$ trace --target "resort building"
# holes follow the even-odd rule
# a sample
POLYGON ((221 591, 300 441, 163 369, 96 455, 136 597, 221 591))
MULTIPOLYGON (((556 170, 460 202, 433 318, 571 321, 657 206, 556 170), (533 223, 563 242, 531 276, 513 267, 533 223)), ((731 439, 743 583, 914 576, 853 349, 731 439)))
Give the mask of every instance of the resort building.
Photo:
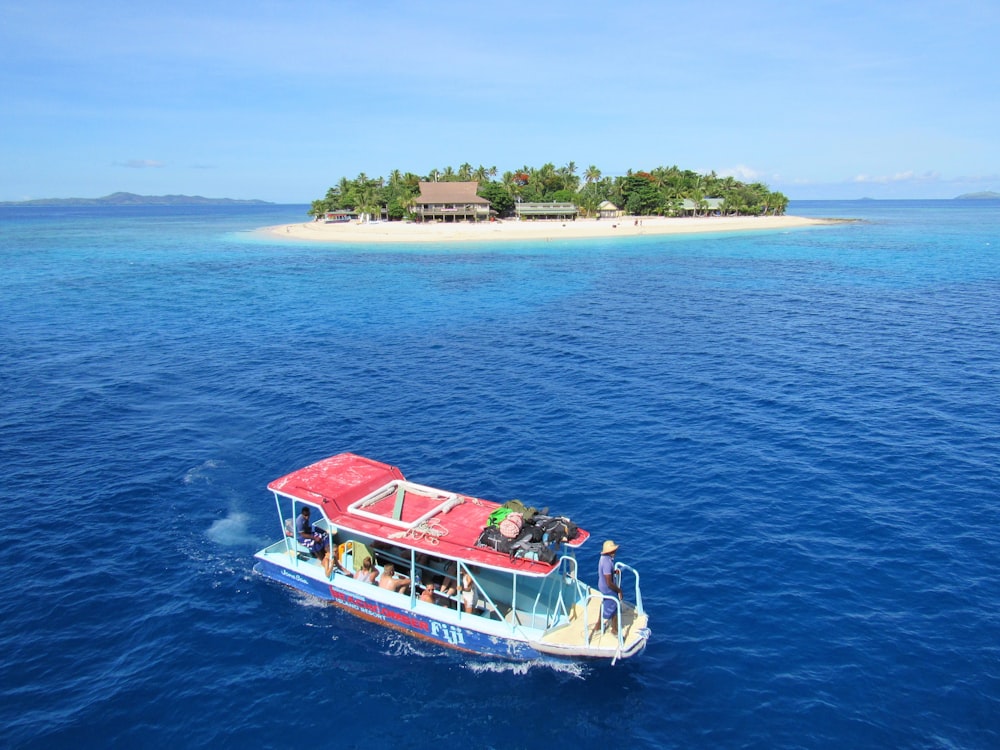
POLYGON ((465 220, 472 221, 488 220, 490 213, 490 201, 477 195, 478 181, 470 182, 419 182, 420 194, 414 205, 414 213, 418 221, 439 221, 452 222, 465 220))
POLYGON ((721 211, 724 199, 720 198, 706 198, 699 202, 686 198, 681 201, 681 209, 684 214, 697 215, 701 212, 708 214, 717 213, 721 211))
POLYGON ((622 216, 624 212, 611 202, 606 200, 601 202, 598 208, 598 217, 603 219, 606 218, 618 218, 622 216))
POLYGON ((516 203, 516 215, 518 219, 576 219, 578 212, 577 206, 570 202, 542 202, 532 203, 516 203))
POLYGON ((346 209, 338 209, 340 210, 329 211, 324 214, 324 221, 327 223, 345 223, 358 218, 358 214, 354 210, 346 209))

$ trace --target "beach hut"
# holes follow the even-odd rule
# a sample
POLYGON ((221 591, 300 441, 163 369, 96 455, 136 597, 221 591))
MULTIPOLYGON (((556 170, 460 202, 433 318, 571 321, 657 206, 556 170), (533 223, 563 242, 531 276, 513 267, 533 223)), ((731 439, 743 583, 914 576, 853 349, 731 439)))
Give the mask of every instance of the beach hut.
POLYGON ((623 211, 610 201, 605 200, 600 203, 598 209, 598 218, 618 218, 623 215, 623 211))
POLYGON ((681 201, 681 209, 684 214, 695 216, 702 212, 706 215, 719 214, 725 199, 719 198, 705 198, 699 202, 686 198, 681 201))

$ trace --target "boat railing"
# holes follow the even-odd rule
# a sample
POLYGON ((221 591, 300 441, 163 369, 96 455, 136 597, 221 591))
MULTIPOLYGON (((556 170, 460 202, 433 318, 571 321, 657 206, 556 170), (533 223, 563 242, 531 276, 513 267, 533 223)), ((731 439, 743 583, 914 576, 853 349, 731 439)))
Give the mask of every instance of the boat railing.
MULTIPOLYGON (((570 609, 587 589, 580 581, 578 575, 578 562, 574 556, 564 555, 559 558, 558 569, 558 576, 554 579, 560 582, 559 595, 557 605, 557 616, 569 618, 570 609), (564 593, 567 587, 574 587, 573 600, 567 604, 564 593)), ((554 620, 550 625, 555 624, 554 620)))
POLYGON ((625 571, 631 573, 634 577, 635 608, 637 615, 642 616, 644 612, 639 582, 639 572, 625 563, 615 562, 615 570, 619 572, 619 587, 621 587, 625 571))
POLYGON ((615 659, 617 661, 617 654, 620 654, 624 646, 622 622, 622 612, 623 608, 617 596, 605 594, 592 589, 585 599, 584 614, 584 636, 588 645, 596 631, 600 629, 603 636, 604 630, 603 606, 605 601, 612 601, 615 605, 617 652, 615 659), (589 603, 590 599, 599 599, 600 605, 597 610, 597 621, 592 627, 589 621, 589 603))
POLYGON ((577 573, 579 563, 574 556, 564 555, 559 558, 556 568, 556 573, 546 578, 534 600, 530 615, 533 623, 543 620, 545 629, 551 628, 562 620, 569 618, 570 610, 587 588, 580 583, 577 573), (565 592, 567 587, 573 587, 574 591, 572 601, 567 603, 565 592), (554 602, 551 589, 554 585, 556 589, 554 602))
POLYGON ((460 621, 464 617, 485 617, 492 619, 490 613, 495 613, 498 619, 513 633, 519 632, 519 626, 517 622, 511 622, 506 619, 501 609, 490 595, 487 590, 480 582, 477 577, 464 561, 458 561, 458 579, 457 583, 460 587, 462 574, 468 574, 474 588, 474 601, 482 601, 485 606, 485 614, 472 614, 464 612, 460 594, 458 598, 457 614, 460 621))

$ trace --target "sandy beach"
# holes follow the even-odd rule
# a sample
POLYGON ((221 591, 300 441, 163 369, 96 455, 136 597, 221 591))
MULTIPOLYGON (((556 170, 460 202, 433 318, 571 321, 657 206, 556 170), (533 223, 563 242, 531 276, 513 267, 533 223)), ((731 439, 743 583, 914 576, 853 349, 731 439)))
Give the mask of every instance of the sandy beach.
POLYGON ((509 220, 475 223, 462 222, 452 223, 381 222, 360 224, 356 222, 341 223, 307 222, 267 227, 257 231, 273 236, 290 239, 337 243, 436 243, 457 242, 573 239, 764 230, 778 230, 833 223, 829 220, 794 216, 740 217, 656 217, 609 219, 578 219, 574 221, 525 221, 509 220))

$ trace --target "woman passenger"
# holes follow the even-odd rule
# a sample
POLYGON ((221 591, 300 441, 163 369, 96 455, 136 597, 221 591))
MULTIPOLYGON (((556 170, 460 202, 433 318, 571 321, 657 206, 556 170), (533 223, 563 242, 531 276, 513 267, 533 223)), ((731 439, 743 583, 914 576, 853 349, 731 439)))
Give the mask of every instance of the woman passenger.
POLYGON ((354 575, 355 579, 363 582, 376 584, 377 572, 373 564, 372 558, 369 556, 364 559, 362 566, 354 575))

